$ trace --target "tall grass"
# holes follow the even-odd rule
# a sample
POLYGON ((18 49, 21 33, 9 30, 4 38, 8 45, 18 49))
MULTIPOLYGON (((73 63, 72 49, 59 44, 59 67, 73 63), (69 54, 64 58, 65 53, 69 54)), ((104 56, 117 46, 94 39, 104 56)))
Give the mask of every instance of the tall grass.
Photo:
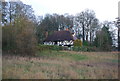
POLYGON ((84 52, 63 51, 62 51, 45 51, 41 52, 36 53, 36 57, 30 57, 24 56, 26 57, 21 56, 17 56, 13 55, 12 56, 5 54, 3 56, 3 74, 3 79, 117 79, 118 77, 118 61, 112 61, 114 60, 118 60, 118 55, 117 53, 105 52, 84 52))

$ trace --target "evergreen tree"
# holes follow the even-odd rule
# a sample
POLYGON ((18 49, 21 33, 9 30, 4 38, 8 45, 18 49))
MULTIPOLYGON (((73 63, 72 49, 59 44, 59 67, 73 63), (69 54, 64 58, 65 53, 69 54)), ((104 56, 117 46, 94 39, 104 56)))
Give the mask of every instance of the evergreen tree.
POLYGON ((109 30, 109 27, 108 27, 104 25, 102 29, 100 29, 102 30, 97 32, 96 37, 94 41, 94 45, 99 48, 101 49, 99 50, 106 51, 111 51, 112 45, 112 39, 111 34, 109 30))

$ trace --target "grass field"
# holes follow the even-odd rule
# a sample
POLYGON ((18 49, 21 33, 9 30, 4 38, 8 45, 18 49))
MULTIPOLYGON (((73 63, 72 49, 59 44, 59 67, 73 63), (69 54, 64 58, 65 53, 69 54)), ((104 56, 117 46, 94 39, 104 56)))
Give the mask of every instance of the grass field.
POLYGON ((118 54, 114 52, 82 52, 64 51, 46 51, 42 52, 38 52, 36 55, 36 57, 30 57, 24 56, 26 57, 21 56, 17 56, 13 55, 3 54, 3 70, 2 68, 3 74, 2 72, 3 79, 117 79, 118 77, 118 54))

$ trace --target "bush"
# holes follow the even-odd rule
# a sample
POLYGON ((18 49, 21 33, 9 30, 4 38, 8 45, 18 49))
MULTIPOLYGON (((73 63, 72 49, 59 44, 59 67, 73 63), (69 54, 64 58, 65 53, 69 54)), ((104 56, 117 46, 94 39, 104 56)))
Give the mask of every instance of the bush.
POLYGON ((39 52, 40 51, 52 50, 59 51, 64 49, 64 47, 55 45, 43 45, 39 44, 37 48, 38 48, 39 52))
MULTIPOLYGON (((69 50, 68 47, 64 47, 55 45, 43 45, 39 44, 37 47, 37 48, 40 52, 45 51, 49 51, 53 50, 56 51, 65 50, 69 50)), ((99 49, 95 47, 81 46, 82 47, 79 46, 75 46, 70 49, 73 51, 79 51, 77 52, 81 51, 86 52, 90 52, 99 51, 99 49)))
POLYGON ((78 39, 74 41, 74 46, 80 46, 81 48, 82 45, 82 41, 78 39))
POLYGON ((14 27, 11 26, 13 25, 7 25, 9 26, 4 25, 6 26, 2 27, 2 50, 8 51, 9 50, 15 49, 16 45, 15 40, 15 36, 14 27))
POLYGON ((36 51, 36 47, 35 49, 37 42, 36 37, 34 31, 34 24, 30 21, 21 17, 22 18, 18 18, 15 20, 13 25, 11 24, 8 25, 3 27, 3 31, 2 34, 3 34, 2 38, 2 42, 3 48, 1 48, 5 51, 11 51, 11 53, 13 49, 17 54, 26 55, 34 55, 36 51))
POLYGON ((83 47, 78 46, 74 46, 73 49, 73 51, 87 51, 87 48, 86 48, 82 46, 83 47))
POLYGON ((83 47, 78 46, 74 46, 73 49, 73 51, 79 51, 88 52, 92 52, 97 51, 100 50, 95 47, 81 46, 83 47))
POLYGON ((89 46, 90 45, 88 41, 84 41, 83 44, 83 46, 89 46))

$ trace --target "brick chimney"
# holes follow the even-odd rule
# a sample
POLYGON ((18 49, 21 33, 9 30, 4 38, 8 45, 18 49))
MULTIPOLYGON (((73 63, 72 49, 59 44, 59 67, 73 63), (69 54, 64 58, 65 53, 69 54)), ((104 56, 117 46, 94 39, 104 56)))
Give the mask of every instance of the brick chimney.
POLYGON ((69 31, 68 27, 67 29, 66 27, 66 31, 69 31))

